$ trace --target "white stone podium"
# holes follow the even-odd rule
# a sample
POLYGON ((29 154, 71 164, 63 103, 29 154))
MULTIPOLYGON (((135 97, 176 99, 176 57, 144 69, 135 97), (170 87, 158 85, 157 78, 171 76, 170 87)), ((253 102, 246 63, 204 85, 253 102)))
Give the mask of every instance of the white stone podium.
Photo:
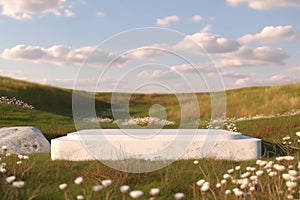
POLYGON ((199 159, 205 157, 229 160, 249 160, 261 157, 261 140, 256 138, 245 136, 240 133, 217 129, 88 129, 66 134, 68 135, 51 140, 51 160, 69 160, 73 161, 92 160, 117 160, 134 159, 157 160, 194 159, 199 159))

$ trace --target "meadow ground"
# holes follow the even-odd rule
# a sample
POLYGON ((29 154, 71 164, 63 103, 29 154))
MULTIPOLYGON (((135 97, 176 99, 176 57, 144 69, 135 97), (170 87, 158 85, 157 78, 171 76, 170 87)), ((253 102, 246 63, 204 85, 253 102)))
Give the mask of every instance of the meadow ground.
MULTIPOLYGON (((209 159, 193 160, 180 160, 160 170, 148 173, 132 174, 111 169, 96 161, 77 162, 63 161, 51 161, 50 154, 39 154, 29 155, 29 159, 16 155, 5 156, 5 152, 0 155, 0 199, 80 199, 82 195, 87 199, 133 199, 127 194, 123 196, 118 187, 129 184, 131 190, 141 190, 145 193, 141 199, 148 199, 152 196, 148 193, 151 188, 160 188, 160 193, 156 199, 174 199, 174 193, 184 193, 186 199, 288 199, 299 198, 299 148, 298 137, 295 133, 300 131, 300 114, 289 115, 284 113, 300 108, 300 84, 283 86, 254 88, 227 91, 227 115, 234 123, 238 131, 246 135, 263 139, 263 156, 259 161, 255 160, 239 162, 209 159), (93 191, 92 186, 103 186, 103 180, 112 180, 112 184, 98 192, 93 191), (262 118, 238 121, 237 118, 254 116, 261 114, 267 116, 274 115, 270 118, 262 118), (25 181, 24 188, 21 182, 12 186, 13 175, 17 178, 13 181, 25 181), (75 184, 74 180, 78 177, 83 177, 83 183, 75 184), (67 190, 60 189, 59 184, 67 184, 67 190)), ((49 140, 76 130, 72 117, 72 91, 29 83, 6 78, 0 78, 0 96, 15 97, 33 105, 35 109, 29 109, 14 105, 0 104, 0 127, 15 126, 34 126, 40 129, 49 140)), ((160 94, 136 94, 131 97, 130 108, 131 116, 146 116, 151 105, 158 102, 165 105, 168 115, 168 119, 176 123, 165 128, 177 128, 180 117, 178 113, 179 106, 175 96, 160 94)), ((110 106, 110 93, 96 94, 96 106, 99 117, 112 117, 110 106)), ((208 120, 210 115, 209 94, 200 93, 198 96, 202 120, 208 120)), ((103 122, 101 128, 117 128, 116 124, 103 122)))

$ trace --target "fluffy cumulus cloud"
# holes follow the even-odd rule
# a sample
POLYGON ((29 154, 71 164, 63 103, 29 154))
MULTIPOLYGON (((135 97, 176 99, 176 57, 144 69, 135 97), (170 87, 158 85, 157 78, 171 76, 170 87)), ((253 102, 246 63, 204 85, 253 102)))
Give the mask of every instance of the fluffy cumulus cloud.
POLYGON ((202 17, 199 15, 195 15, 192 17, 192 21, 197 22, 198 22, 202 21, 202 17))
MULTIPOLYGON (((215 65, 218 67, 226 67, 237 66, 241 67, 252 66, 262 66, 271 65, 276 66, 285 64, 284 61, 288 56, 281 48, 275 48, 267 46, 262 46, 254 48, 249 47, 241 44, 236 40, 229 39, 222 36, 210 33, 210 27, 206 25, 200 32, 190 35, 186 37, 175 45, 172 47, 176 50, 193 53, 201 53, 201 46, 204 50, 202 53, 206 52, 213 55, 215 65)), ((274 34, 273 37, 268 38, 268 41, 274 41, 285 34, 286 39, 294 39, 298 37, 293 31, 286 31, 292 27, 288 26, 286 27, 282 27, 284 33, 280 34, 274 34)), ((190 66, 185 65, 183 66, 176 66, 175 70, 194 71, 190 66)), ((266 34, 261 34, 264 36, 259 35, 258 38, 267 40, 266 34)))
POLYGON ((177 44, 176 44, 174 48, 180 50, 187 50, 193 52, 197 52, 197 48, 199 50, 200 47, 204 48, 208 53, 223 53, 235 51, 240 47, 240 45, 237 41, 226 38, 219 35, 214 34, 210 33, 210 26, 206 26, 199 32, 192 35, 187 36, 181 41, 177 44))
POLYGON ((138 73, 137 77, 145 79, 162 79, 169 78, 173 75, 174 75, 172 71, 166 70, 157 69, 155 70, 145 70, 139 73, 138 73))
POLYGON ((298 0, 228 0, 226 1, 230 4, 228 5, 236 6, 243 3, 247 3, 250 8, 257 10, 267 10, 278 7, 296 7, 300 6, 300 1, 298 0))
POLYGON ((272 26, 268 26, 264 27, 260 33, 254 34, 249 34, 245 35, 240 38, 239 39, 240 42, 247 43, 257 41, 259 41, 267 43, 275 42, 283 40, 292 40, 299 39, 300 37, 300 33, 299 31, 295 31, 292 26, 288 25, 286 26, 275 26, 277 27, 272 26))
POLYGON ((2 52, 1 57, 5 59, 12 60, 23 60, 32 62, 37 63, 52 63, 61 66, 77 65, 81 65, 85 61, 89 65, 100 67, 104 67, 107 64, 113 60, 115 60, 114 65, 118 66, 122 66, 123 64, 127 63, 128 59, 113 53, 104 51, 100 49, 96 49, 92 46, 81 47, 76 49, 72 49, 72 48, 60 45, 54 46, 47 48, 37 46, 23 45, 18 45, 11 48, 7 48, 2 52))
POLYGON ((165 45, 159 44, 155 44, 148 46, 144 46, 134 49, 131 50, 125 53, 125 56, 131 59, 151 59, 154 57, 158 56, 162 56, 166 54, 169 50, 169 47, 165 45))
POLYGON ((178 16, 172 15, 174 16, 167 16, 163 18, 158 18, 156 21, 156 25, 160 26, 165 27, 169 26, 170 23, 179 21, 180 18, 178 16))
POLYGON ((170 70, 179 74, 184 73, 207 73, 211 73, 216 71, 215 66, 214 66, 210 63, 204 63, 192 64, 187 63, 183 64, 170 66, 170 70))
POLYGON ((222 56, 223 58, 215 60, 215 62, 218 67, 239 66, 253 66, 274 65, 284 65, 284 60, 288 57, 286 53, 280 48, 274 48, 266 46, 263 46, 252 49, 252 48, 246 46, 242 46, 236 51, 231 53, 223 54, 222 56))
POLYGON ((70 6, 66 6, 66 0, 46 0, 48 1, 40 0, 1 0, 0 2, 1 14, 5 16, 6 16, 19 20, 31 19, 33 15, 51 13, 58 16, 63 15, 69 17, 74 15, 74 13, 70 10, 70 6))
POLYGON ((104 66, 113 61, 114 61, 113 65, 120 67, 125 66, 129 61, 140 60, 152 60, 160 56, 164 56, 168 51, 169 47, 165 45, 155 44, 148 46, 143 46, 123 53, 115 52, 109 52, 101 49, 97 49, 93 46, 87 46, 74 49, 66 46, 61 45, 57 45, 46 48, 38 46, 26 45, 18 45, 11 48, 7 48, 2 52, 1 57, 8 60, 20 60, 29 61, 35 63, 50 63, 61 66, 75 65, 79 65, 85 62, 89 65, 98 66, 104 66))

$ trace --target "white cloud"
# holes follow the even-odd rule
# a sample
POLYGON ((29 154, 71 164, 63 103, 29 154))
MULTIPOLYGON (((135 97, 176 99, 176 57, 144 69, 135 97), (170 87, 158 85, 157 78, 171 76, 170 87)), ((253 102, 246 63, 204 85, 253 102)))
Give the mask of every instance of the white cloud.
POLYGON ((250 8, 257 10, 267 10, 278 7, 296 7, 300 6, 300 4, 299 0, 227 0, 228 4, 232 6, 236 6, 243 3, 247 3, 250 8))
POLYGON ((47 48, 37 46, 23 45, 18 45, 11 48, 7 48, 2 52, 1 57, 5 59, 12 60, 22 60, 29 61, 35 63, 50 63, 55 64, 60 66, 77 65, 81 65, 85 61, 87 65, 91 65, 99 67, 103 67, 113 60, 117 59, 114 64, 114 65, 118 66, 122 66, 123 64, 127 63, 128 59, 121 56, 121 57, 114 53, 104 51, 100 49, 96 49, 92 46, 87 46, 74 49, 62 45, 58 45, 47 48))
POLYGON ((249 77, 249 74, 244 73, 240 73, 233 71, 224 71, 220 72, 220 75, 223 77, 229 78, 233 78, 244 79, 249 77))
POLYGON ((283 40, 292 40, 299 39, 300 37, 300 32, 295 31, 292 26, 288 25, 289 26, 275 26, 277 27, 272 26, 268 26, 264 27, 260 33, 254 34, 249 34, 245 35, 240 38, 239 39, 240 42, 247 43, 255 41, 259 41, 267 43, 275 42, 283 40))
POLYGON ((67 9, 65 9, 64 11, 64 15, 67 17, 71 17, 75 16, 75 12, 74 14, 71 10, 67 9))
POLYGON ((137 77, 147 79, 157 79, 166 78, 172 76, 172 72, 168 70, 162 70, 156 69, 158 70, 145 70, 137 74, 137 77))
POLYGON ((285 69, 285 71, 290 72, 300 71, 300 66, 295 66, 297 67, 293 67, 291 68, 285 69))
POLYGON ((193 72, 197 69, 195 69, 196 67, 194 65, 190 64, 182 64, 180 65, 175 65, 170 67, 171 70, 177 72, 181 73, 184 72, 193 72))
POLYGON ((202 21, 202 17, 199 15, 195 15, 192 17, 192 21, 197 22, 198 22, 202 21))
POLYGON ((234 84, 234 85, 239 86, 246 86, 247 84, 250 80, 250 78, 248 77, 243 77, 245 78, 241 78, 237 80, 234 84))
POLYGON ((168 51, 169 47, 168 46, 160 44, 154 44, 150 46, 145 46, 134 49, 131 50, 125 53, 125 56, 131 59, 151 59, 152 57, 165 55, 169 50, 168 51))
MULTIPOLYGON (((66 0, 46 0, 48 1, 40 0, 1 0, 0 3, 0 7, 2 7, 2 11, 1 14, 5 16, 6 16, 19 20, 31 19, 33 15, 40 14, 44 14, 51 13, 57 16, 61 16, 62 14, 62 10, 65 8, 66 4, 66 0)), ((70 15, 72 13, 71 11, 67 9, 66 14, 66 15, 70 15)))
POLYGON ((167 27, 171 22, 175 22, 179 21, 180 18, 178 16, 172 15, 174 16, 167 16, 163 18, 158 18, 156 21, 156 25, 164 27, 167 27))
POLYGON ((105 16, 107 15, 103 12, 100 11, 96 13, 96 16, 101 17, 105 16))
POLYGON ((298 82, 300 81, 300 79, 285 75, 281 74, 275 74, 275 75, 262 79, 256 79, 258 78, 254 76, 250 76, 245 78, 238 79, 235 83, 235 85, 241 87, 250 86, 254 86, 273 85, 279 85, 288 84, 298 82))
POLYGON ((181 41, 177 44, 176 44, 174 48, 180 50, 184 50, 192 52, 194 51, 195 52, 199 51, 199 46, 203 48, 209 53, 220 53, 231 52, 237 50, 240 46, 240 45, 237 41, 225 38, 219 35, 217 35, 210 33, 210 26, 206 26, 199 32, 192 35, 187 36, 181 41))
POLYGON ((186 73, 184 72, 191 73, 202 73, 211 72, 215 71, 214 65, 213 67, 212 64, 205 63, 201 64, 191 64, 185 63, 187 64, 175 65, 171 66, 170 69, 172 71, 176 72, 180 74, 181 73, 186 73))
MULTIPOLYGON (((172 47, 176 50, 188 52, 193 53, 199 53, 201 50, 200 46, 205 49, 207 53, 213 54, 214 62, 217 67, 244 66, 255 66, 278 65, 284 65, 284 61, 288 56, 282 49, 278 48, 274 48, 266 46, 261 46, 256 48, 252 48, 245 46, 241 46, 239 42, 226 38, 222 36, 210 33, 210 26, 206 26, 199 32, 192 35, 187 36, 182 40, 172 47)), ((182 66, 178 66, 173 69, 179 70, 194 71, 191 66, 186 65, 182 66)))
POLYGON ((23 72, 21 71, 13 71, 13 72, 11 71, 0 69, 0 78, 1 76, 4 77, 9 77, 21 80, 27 80, 27 77, 25 77, 23 72))
POLYGON ((273 65, 284 65, 284 61, 283 60, 288 57, 287 55, 282 49, 278 48, 272 48, 267 46, 263 46, 252 49, 252 48, 245 46, 241 46, 237 51, 229 53, 224 54, 220 55, 226 59, 221 59, 215 60, 215 62, 218 67, 237 66, 252 66, 273 65))

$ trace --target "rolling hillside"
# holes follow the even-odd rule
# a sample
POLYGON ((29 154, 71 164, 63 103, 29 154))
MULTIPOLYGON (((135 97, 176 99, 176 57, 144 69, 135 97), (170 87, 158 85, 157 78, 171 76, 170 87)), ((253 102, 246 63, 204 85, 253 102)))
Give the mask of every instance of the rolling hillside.
MULTIPOLYGON (((0 104, 0 127, 18 125, 29 125, 36 126, 41 129, 44 133, 49 135, 54 134, 63 134, 75 130, 72 117, 72 90, 53 87, 22 81, 4 77, 0 77, 0 96, 15 97, 24 101, 34 106, 35 110, 30 110, 9 105, 0 104)), ((227 116, 232 117, 245 117, 258 115, 262 114, 267 115, 281 114, 293 110, 300 109, 300 83, 295 84, 269 87, 252 87, 226 91, 227 105, 227 116)), ((149 108, 154 104, 160 104, 164 106, 168 113, 168 119, 178 123, 180 120, 180 108, 176 96, 171 94, 133 94, 130 100, 130 110, 131 116, 148 116, 149 108)), ((108 117, 112 118, 111 107, 111 93, 98 93, 95 100, 97 116, 104 117, 108 117)), ((199 93, 197 95, 199 102, 201 119, 209 119, 210 111, 210 95, 207 93, 199 93)), ((82 105, 90 98, 90 94, 86 93, 86 95, 81 97, 82 105)))

